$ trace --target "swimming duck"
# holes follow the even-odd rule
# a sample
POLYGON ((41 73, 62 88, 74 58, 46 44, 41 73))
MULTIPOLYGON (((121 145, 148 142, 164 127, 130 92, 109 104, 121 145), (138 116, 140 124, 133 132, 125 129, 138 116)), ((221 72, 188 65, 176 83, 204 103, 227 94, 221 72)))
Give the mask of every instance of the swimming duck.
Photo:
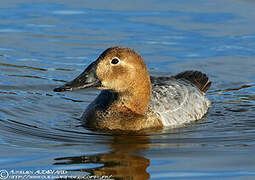
POLYGON ((207 112, 211 102, 205 97, 205 93, 210 87, 211 83, 208 79, 207 75, 198 71, 186 71, 170 77, 150 77, 145 63, 141 56, 136 52, 130 48, 118 47, 112 47, 107 49, 76 78, 72 81, 58 88, 53 89, 55 92, 70 91, 78 89, 95 88, 102 90, 95 100, 89 104, 82 117, 86 127, 92 128, 98 130, 140 130, 148 128, 167 127, 178 127, 188 123, 202 118, 207 112))

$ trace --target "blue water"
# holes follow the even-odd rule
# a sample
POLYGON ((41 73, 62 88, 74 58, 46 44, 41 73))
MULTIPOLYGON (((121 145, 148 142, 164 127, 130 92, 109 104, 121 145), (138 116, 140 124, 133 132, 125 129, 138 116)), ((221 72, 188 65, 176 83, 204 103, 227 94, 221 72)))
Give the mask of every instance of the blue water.
POLYGON ((14 0, 0 2, 0 173, 4 179, 7 171, 9 178, 14 175, 24 176, 21 171, 28 171, 31 180, 41 178, 44 174, 51 175, 46 179, 57 179, 49 171, 63 170, 62 175, 84 177, 88 175, 102 176, 107 175, 112 178, 121 179, 255 179, 255 173, 255 85, 255 21, 254 1, 205 0, 189 1, 182 0, 166 1, 161 0, 157 1, 88 1, 74 0, 50 1, 14 0), (83 128, 79 119, 83 111, 99 92, 95 89, 64 93, 56 93, 51 90, 74 78, 106 48, 118 45, 134 48, 144 59, 152 75, 171 75, 189 69, 199 70, 208 74, 213 83, 207 97, 212 101, 212 105, 205 119, 178 129, 166 129, 160 132, 150 132, 146 135, 138 136, 118 136, 90 131, 83 128), (32 177, 37 170, 41 170, 36 176, 32 177))

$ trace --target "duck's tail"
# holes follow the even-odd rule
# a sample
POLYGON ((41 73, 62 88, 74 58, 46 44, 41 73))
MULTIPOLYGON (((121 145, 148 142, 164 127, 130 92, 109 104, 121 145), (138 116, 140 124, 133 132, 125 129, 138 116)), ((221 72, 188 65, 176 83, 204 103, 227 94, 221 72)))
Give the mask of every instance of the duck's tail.
POLYGON ((184 79, 189 81, 193 84, 203 92, 205 92, 210 88, 211 84, 211 83, 208 78, 207 75, 199 71, 185 71, 180 73, 175 76, 173 76, 177 79, 184 79))

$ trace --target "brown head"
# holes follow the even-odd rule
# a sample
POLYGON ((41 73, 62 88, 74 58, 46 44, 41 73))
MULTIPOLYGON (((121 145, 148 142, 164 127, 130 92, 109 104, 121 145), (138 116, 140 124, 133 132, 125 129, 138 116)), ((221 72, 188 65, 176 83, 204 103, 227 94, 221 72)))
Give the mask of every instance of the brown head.
POLYGON ((149 104, 151 93, 151 84, 149 74, 145 63, 140 55, 133 50, 128 48, 116 47, 111 47, 104 51, 98 58, 98 59, 87 67, 84 72, 71 82, 59 88, 53 90, 59 92, 61 91, 79 89, 93 87, 100 89, 106 89, 114 92, 118 94, 119 106, 124 106, 128 109, 138 114, 142 114, 146 112, 149 104))

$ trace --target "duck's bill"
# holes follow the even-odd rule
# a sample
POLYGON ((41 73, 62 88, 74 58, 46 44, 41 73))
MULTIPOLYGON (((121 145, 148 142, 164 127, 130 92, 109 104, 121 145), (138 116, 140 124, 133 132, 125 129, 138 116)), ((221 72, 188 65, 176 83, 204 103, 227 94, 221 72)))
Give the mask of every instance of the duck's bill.
POLYGON ((93 88, 100 87, 101 86, 101 82, 98 78, 96 74, 96 68, 97 64, 98 63, 94 62, 87 67, 83 73, 82 73, 76 78, 72 81, 60 87, 54 89, 55 92, 71 91, 81 89, 89 88, 93 88))

